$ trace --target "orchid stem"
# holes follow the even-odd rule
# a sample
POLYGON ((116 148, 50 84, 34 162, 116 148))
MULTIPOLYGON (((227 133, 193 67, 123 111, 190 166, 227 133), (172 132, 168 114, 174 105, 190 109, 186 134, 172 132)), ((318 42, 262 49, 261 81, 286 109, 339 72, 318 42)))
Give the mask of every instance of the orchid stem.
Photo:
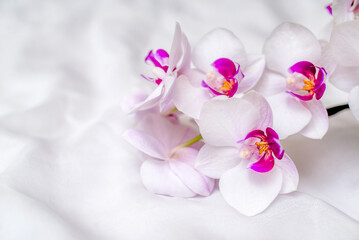
POLYGON ((349 105, 348 104, 344 104, 342 105, 341 105, 333 107, 327 109, 328 116, 331 116, 339 112, 348 108, 349 108, 349 105))
POLYGON ((204 138, 202 136, 200 133, 199 135, 192 139, 188 141, 177 146, 171 150, 170 155, 171 156, 178 150, 182 148, 188 147, 194 144, 204 138))

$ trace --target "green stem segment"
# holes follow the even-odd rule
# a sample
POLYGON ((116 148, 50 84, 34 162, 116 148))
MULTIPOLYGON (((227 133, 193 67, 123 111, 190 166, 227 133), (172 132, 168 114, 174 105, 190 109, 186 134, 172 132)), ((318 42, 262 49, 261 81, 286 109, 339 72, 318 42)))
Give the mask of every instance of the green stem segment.
POLYGON ((199 135, 192 139, 184 143, 177 146, 176 148, 182 148, 190 146, 204 138, 202 136, 200 133, 199 135))
POLYGON ((202 136, 200 133, 199 135, 192 139, 188 141, 177 146, 171 150, 170 156, 174 156, 172 155, 178 150, 182 148, 188 147, 194 144, 204 138, 202 136))

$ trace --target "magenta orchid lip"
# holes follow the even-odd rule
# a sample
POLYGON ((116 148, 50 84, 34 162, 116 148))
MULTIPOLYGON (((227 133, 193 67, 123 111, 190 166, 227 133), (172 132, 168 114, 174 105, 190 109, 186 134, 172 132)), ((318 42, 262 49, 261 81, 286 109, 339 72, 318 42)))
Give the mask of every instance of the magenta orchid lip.
POLYGON ((275 162, 273 155, 279 160, 283 158, 284 154, 284 150, 281 146, 279 142, 279 137, 277 133, 271 128, 267 127, 265 132, 261 130, 254 130, 248 133, 244 139, 237 142, 243 143, 247 140, 251 140, 255 142, 250 146, 256 146, 257 154, 251 154, 255 157, 257 161, 250 166, 251 169, 258 172, 267 172, 271 170, 274 166, 275 162))
POLYGON ((287 90, 286 92, 294 96, 303 101, 308 101, 313 99, 314 95, 317 100, 321 99, 324 93, 326 88, 326 84, 324 83, 325 77, 327 73, 324 68, 316 66, 308 61, 302 61, 297 63, 290 67, 288 71, 293 75, 287 79, 287 85, 300 85, 299 89, 291 90, 287 90))
POLYGON ((153 72, 156 78, 148 77, 142 74, 141 76, 147 80, 151 82, 153 82, 159 85, 162 83, 164 74, 167 73, 169 66, 169 55, 166 51, 162 49, 158 49, 155 53, 152 49, 148 54, 145 59, 145 63, 149 64, 154 66, 153 72))
POLYGON ((202 80, 202 86, 209 89, 214 95, 225 95, 229 97, 233 97, 236 92, 237 92, 239 83, 242 80, 244 76, 240 69, 240 64, 236 68, 236 64, 231 60, 227 58, 220 58, 212 63, 213 71, 206 73, 206 80, 202 80))

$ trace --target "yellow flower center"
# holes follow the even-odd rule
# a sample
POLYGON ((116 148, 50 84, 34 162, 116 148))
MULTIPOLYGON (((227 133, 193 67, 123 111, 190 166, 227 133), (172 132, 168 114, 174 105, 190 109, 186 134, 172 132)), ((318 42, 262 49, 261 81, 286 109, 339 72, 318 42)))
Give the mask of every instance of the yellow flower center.
POLYGON ((269 147, 268 143, 266 142, 256 142, 255 144, 257 147, 259 151, 259 154, 261 154, 266 151, 269 147))
POLYGON ((313 81, 306 79, 304 81, 303 79, 305 86, 301 89, 304 90, 309 91, 313 90, 313 89, 315 85, 313 81))
POLYGON ((223 84, 223 86, 219 88, 221 90, 225 92, 226 92, 232 89, 232 86, 230 82, 226 81, 224 81, 223 84))

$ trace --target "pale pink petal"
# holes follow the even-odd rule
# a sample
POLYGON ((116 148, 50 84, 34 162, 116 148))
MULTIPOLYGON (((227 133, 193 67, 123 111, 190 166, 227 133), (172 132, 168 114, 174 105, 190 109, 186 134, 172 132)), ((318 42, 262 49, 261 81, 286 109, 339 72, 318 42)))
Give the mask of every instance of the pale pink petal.
POLYGON ((272 127, 273 123, 273 117, 271 108, 267 100, 261 95, 253 91, 251 91, 240 98, 252 104, 254 108, 256 108, 261 116, 259 121, 257 122, 255 127, 253 128, 256 129, 260 129, 264 130, 268 127, 272 127))
POLYGON ((351 21, 347 22, 334 26, 331 36, 330 43, 332 47, 333 53, 335 57, 337 62, 341 65, 348 66, 348 67, 353 66, 359 66, 359 47, 358 43, 359 35, 359 21, 351 21))
POLYGON ((140 174, 141 174, 142 181, 147 190, 153 193, 158 194, 171 196, 178 197, 192 197, 196 195, 196 193, 192 191, 183 183, 179 177, 175 175, 169 166, 168 161, 146 160, 141 166, 140 174))
POLYGON ((286 77, 283 75, 275 72, 268 69, 265 69, 262 76, 261 77, 254 89, 259 92, 265 96, 271 96, 286 91, 286 77))
POLYGON ((265 59, 263 55, 251 54, 252 55, 248 55, 248 60, 247 65, 243 71, 244 75, 244 77, 239 84, 238 92, 243 93, 241 92, 246 92, 253 88, 256 84, 260 78, 263 72, 265 65, 265 59))
POLYGON ((188 71, 189 71, 191 63, 191 48, 189 42, 187 38, 183 33, 182 35, 182 40, 183 52, 183 56, 180 67, 179 65, 178 68, 179 75, 180 74, 184 74, 188 71))
POLYGON ((247 164, 243 162, 237 166, 229 170, 222 175, 219 182, 219 187, 220 191, 227 203, 244 215, 251 216, 255 215, 264 211, 277 196, 281 190, 282 182, 282 174, 280 168, 274 167, 271 171, 264 173, 260 173, 247 168, 247 164))
POLYGON ((300 25, 292 23, 287 22, 282 24, 275 29, 270 36, 264 45, 263 51, 266 56, 267 66, 270 69, 285 74, 288 72, 288 68, 298 62, 303 61, 315 62, 320 57, 321 53, 321 47, 318 41, 314 35, 306 28, 300 25))
POLYGON ((349 92, 356 86, 359 85, 359 64, 358 62, 358 66, 351 67, 347 67, 339 65, 336 68, 334 72, 330 78, 330 82, 336 87, 344 91, 349 92))
POLYGON ((300 132, 310 121, 312 116, 311 112, 296 98, 285 92, 267 98, 268 101, 272 109, 273 115, 273 128, 279 135, 280 139, 284 139, 290 135, 300 132))
POLYGON ((205 74, 203 72, 196 69, 190 69, 186 74, 187 77, 191 84, 196 87, 203 87, 203 85, 202 83, 206 78, 205 74))
POLYGON ((324 136, 328 129, 328 116, 327 111, 325 107, 322 102, 313 98, 311 101, 305 101, 301 103, 311 112, 312 116, 310 122, 302 129, 300 133, 305 136, 309 138, 317 139, 321 139, 324 136))
POLYGON ((353 0, 333 0, 332 5, 332 16, 333 14, 335 24, 338 24, 349 21, 354 20, 354 13, 351 11, 348 10, 350 9, 352 2, 353 4, 353 0))
POLYGON ((140 103, 142 103, 147 97, 148 96, 144 93, 134 93, 136 94, 129 95, 124 98, 121 103, 121 107, 124 111, 124 112, 128 113, 132 111, 135 107, 137 105, 140 103))
POLYGON ((299 177, 297 169, 294 163, 287 154, 284 154, 283 158, 280 160, 276 159, 275 164, 282 172, 283 180, 282 186, 280 192, 282 194, 289 193, 297 190, 298 183, 299 181, 299 177))
POLYGON ((164 86, 163 84, 159 84, 155 89, 144 101, 137 104, 130 112, 131 113, 133 113, 137 111, 146 110, 158 105, 161 98, 164 93, 164 86))
POLYGON ((177 150, 175 154, 173 155, 169 161, 169 166, 176 176, 178 176, 185 185, 194 192, 200 195, 204 196, 208 196, 212 192, 214 185, 214 179, 205 176, 194 168, 194 162, 198 154, 198 150, 191 148, 184 148, 177 150))
POLYGON ((322 54, 319 59, 319 60, 314 63, 314 65, 324 68, 328 76, 330 76, 334 71, 337 65, 335 60, 334 57, 332 49, 328 41, 321 40, 319 41, 322 49, 322 54))
POLYGON ((203 174, 212 178, 219 179, 224 172, 234 167, 240 163, 239 152, 238 148, 232 147, 217 147, 205 144, 200 150, 195 163, 195 167, 203 174))
POLYGON ((175 124, 173 123, 165 117, 157 114, 149 114, 144 118, 140 122, 136 127, 136 128, 145 132, 152 136, 161 141, 164 146, 165 152, 168 153, 175 147, 180 144, 184 143, 193 138, 199 134, 190 128, 186 126, 179 124, 175 124))
POLYGON ((130 143, 132 145, 139 150, 152 157, 160 159, 166 159, 166 151, 164 146, 161 141, 147 133, 139 130, 135 130, 131 129, 126 131, 123 135, 124 139, 130 143))
POLYGON ((137 124, 136 129, 143 131, 156 138, 164 145, 165 152, 168 154, 172 149, 182 143, 184 143, 193 138, 197 136, 199 133, 188 127, 181 124, 171 122, 168 118, 158 114, 148 114, 137 124))
POLYGON ((237 141, 244 139, 247 133, 259 127, 264 123, 271 123, 272 117, 268 103, 262 96, 254 92, 252 92, 245 95, 240 99, 236 98, 224 99, 226 100, 218 99, 213 99, 204 103, 200 115, 199 123, 200 131, 206 143, 216 146, 236 146, 237 141))
POLYGON ((175 31, 173 40, 169 56, 169 67, 168 71, 172 72, 176 66, 179 62, 183 54, 182 45, 182 32, 179 23, 176 23, 175 31))
POLYGON ((173 98, 173 88, 176 78, 176 74, 171 74, 173 75, 166 75, 164 79, 163 78, 164 86, 164 90, 163 95, 160 101, 160 112, 164 112, 164 109, 166 109, 168 105, 169 105, 173 98))
POLYGON ((350 92, 348 102, 349 100, 349 105, 352 112, 356 119, 359 121, 359 86, 357 86, 350 92))
POLYGON ((181 75, 176 81, 174 94, 173 99, 174 103, 179 110, 188 116, 197 119, 199 118, 200 112, 204 103, 205 102, 212 98, 207 88, 193 86, 189 80, 185 75, 181 75))
POLYGON ((193 64, 202 71, 207 72, 212 69, 211 64, 216 60, 220 58, 227 58, 233 61, 239 63, 243 68, 246 63, 246 54, 243 46, 239 39, 230 31, 222 28, 218 28, 208 33, 200 40, 196 46, 193 51, 192 58, 193 64))

